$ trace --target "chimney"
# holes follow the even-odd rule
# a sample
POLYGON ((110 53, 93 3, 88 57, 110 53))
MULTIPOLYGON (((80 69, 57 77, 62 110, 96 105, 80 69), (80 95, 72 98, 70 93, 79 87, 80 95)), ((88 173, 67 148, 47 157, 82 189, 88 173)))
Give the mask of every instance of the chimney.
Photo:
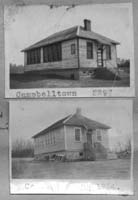
POLYGON ((89 31, 91 31, 91 20, 85 19, 84 20, 84 30, 89 31))
POLYGON ((76 111, 76 115, 81 115, 81 108, 77 108, 76 111))

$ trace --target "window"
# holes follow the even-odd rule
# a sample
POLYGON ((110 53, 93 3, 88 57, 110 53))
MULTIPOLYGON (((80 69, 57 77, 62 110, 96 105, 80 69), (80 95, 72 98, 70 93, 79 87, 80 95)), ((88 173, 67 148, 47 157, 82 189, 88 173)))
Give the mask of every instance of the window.
POLYGON ((39 148, 40 145, 40 138, 37 138, 37 144, 39 148))
POLYGON ((51 131, 50 136, 50 144, 54 143, 53 142, 53 138, 52 135, 53 133, 51 131))
POLYGON ((38 145, 38 138, 35 138, 35 146, 37 149, 38 145))
POLYGON ((62 59, 62 54, 61 43, 56 43, 58 44, 54 44, 47 46, 43 47, 43 58, 44 62, 48 63, 46 62, 52 62, 61 61, 62 59))
POLYGON ((36 64, 40 63, 41 59, 41 57, 40 59, 41 55, 40 48, 36 48, 38 49, 30 50, 27 52, 27 62, 28 66, 30 64, 36 64))
POLYGON ((39 147, 41 148, 43 145, 42 137, 39 137, 38 139, 39 147))
POLYGON ((50 140, 49 133, 47 135, 47 144, 50 144, 50 140))
POLYGON ((42 147, 46 146, 45 145, 45 143, 42 139, 42 147))
POLYGON ((102 140, 101 131, 102 130, 97 130, 97 140, 100 141, 102 140))
POLYGON ((87 59, 93 59, 93 43, 91 42, 87 42, 87 59))
POLYGON ((47 146, 47 135, 45 135, 45 146, 47 146))
POLYGON ((53 131, 53 144, 55 144, 55 133, 53 131))
POLYGON ((75 128, 75 141, 80 141, 80 139, 81 129, 79 128, 75 128))
POLYGON ((80 151, 79 156, 83 156, 83 152, 81 152, 80 151))
POLYGON ((71 44, 71 53, 72 55, 76 53, 75 44, 71 44))
POLYGON ((106 58, 107 60, 111 60, 111 46, 107 45, 106 48, 106 58))

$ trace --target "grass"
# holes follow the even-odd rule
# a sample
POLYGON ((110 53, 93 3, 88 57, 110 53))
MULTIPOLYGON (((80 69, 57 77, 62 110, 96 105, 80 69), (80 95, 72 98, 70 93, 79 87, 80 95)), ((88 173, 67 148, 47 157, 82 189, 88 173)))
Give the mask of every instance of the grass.
POLYGON ((15 178, 20 176, 25 170, 27 166, 27 162, 24 162, 20 160, 21 161, 14 161, 16 160, 12 161, 12 177, 15 178))
POLYGON ((130 177, 130 159, 107 160, 105 161, 87 161, 69 162, 49 161, 50 162, 42 161, 30 161, 23 159, 24 160, 18 159, 13 159, 12 162, 12 178, 31 179, 129 179, 130 177))
POLYGON ((10 88, 13 89, 19 89, 38 88, 62 88, 85 87, 129 87, 130 84, 129 77, 124 77, 123 79, 119 80, 109 80, 93 79, 89 77, 90 78, 85 78, 81 80, 75 80, 59 79, 55 78, 55 79, 44 77, 46 76, 44 76, 37 75, 33 76, 17 75, 15 76, 11 76, 10 81, 10 88))
POLYGON ((118 75, 114 75, 116 74, 106 68, 96 68, 94 71, 95 76, 93 76, 97 79, 108 80, 116 80, 114 79, 118 80, 122 80, 121 79, 118 75))

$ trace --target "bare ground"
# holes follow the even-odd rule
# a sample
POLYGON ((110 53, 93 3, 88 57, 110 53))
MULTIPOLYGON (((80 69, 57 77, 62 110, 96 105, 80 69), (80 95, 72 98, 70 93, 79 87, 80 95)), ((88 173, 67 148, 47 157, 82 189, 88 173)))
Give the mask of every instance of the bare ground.
POLYGON ((27 179, 129 179, 130 177, 130 159, 124 159, 100 161, 91 161, 65 162, 53 161, 49 162, 43 161, 32 161, 16 159, 12 159, 12 178, 27 179))

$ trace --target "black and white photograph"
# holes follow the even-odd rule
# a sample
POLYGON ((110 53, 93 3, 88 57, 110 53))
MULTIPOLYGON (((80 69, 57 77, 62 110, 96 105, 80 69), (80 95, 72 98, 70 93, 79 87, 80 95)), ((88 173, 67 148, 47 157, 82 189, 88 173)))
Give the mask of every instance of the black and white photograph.
POLYGON ((9 199, 14 200, 92 200, 138 200, 138 97, 138 84, 137 80, 138 74, 138 36, 138 0, 132 0, 19 0, 0 0, 0 199, 5 200, 9 199))
POLYGON ((9 119, 8 114, 9 114, 8 109, 8 104, 9 106, 8 102, 3 101, 5 100, 0 99, 0 132, 1 134, 7 132, 8 128, 8 124, 9 120, 8 122, 9 119))
POLYGON ((88 99, 86 100, 65 100, 29 101, 14 101, 10 102, 10 128, 9 132, 10 138, 10 166, 11 188, 11 193, 64 193, 113 194, 132 194, 133 192, 133 133, 132 110, 132 100, 94 100, 88 99), (28 186, 33 185, 32 188, 28 186))
MULTIPOLYGON (((134 96, 134 58, 133 35, 133 26, 132 7, 131 3, 117 4, 93 4, 64 6, 33 5, 35 6, 13 6, 5 7, 4 19, 5 37, 5 41, 6 85, 6 97, 12 97, 19 98, 24 97, 27 92, 36 91, 36 89, 42 93, 45 89, 50 91, 55 89, 55 91, 60 90, 63 97, 69 97, 66 95, 62 94, 62 90, 70 89, 70 91, 76 91, 75 95, 70 92, 70 96, 82 96, 86 97, 99 96, 104 96, 104 94, 93 94, 93 89, 107 89, 107 96, 134 96), (17 91, 24 91, 24 95, 17 93, 17 91)), ((44 96, 36 93, 36 97, 44 98, 44 96)), ((58 97, 58 91, 56 96, 58 97)))

